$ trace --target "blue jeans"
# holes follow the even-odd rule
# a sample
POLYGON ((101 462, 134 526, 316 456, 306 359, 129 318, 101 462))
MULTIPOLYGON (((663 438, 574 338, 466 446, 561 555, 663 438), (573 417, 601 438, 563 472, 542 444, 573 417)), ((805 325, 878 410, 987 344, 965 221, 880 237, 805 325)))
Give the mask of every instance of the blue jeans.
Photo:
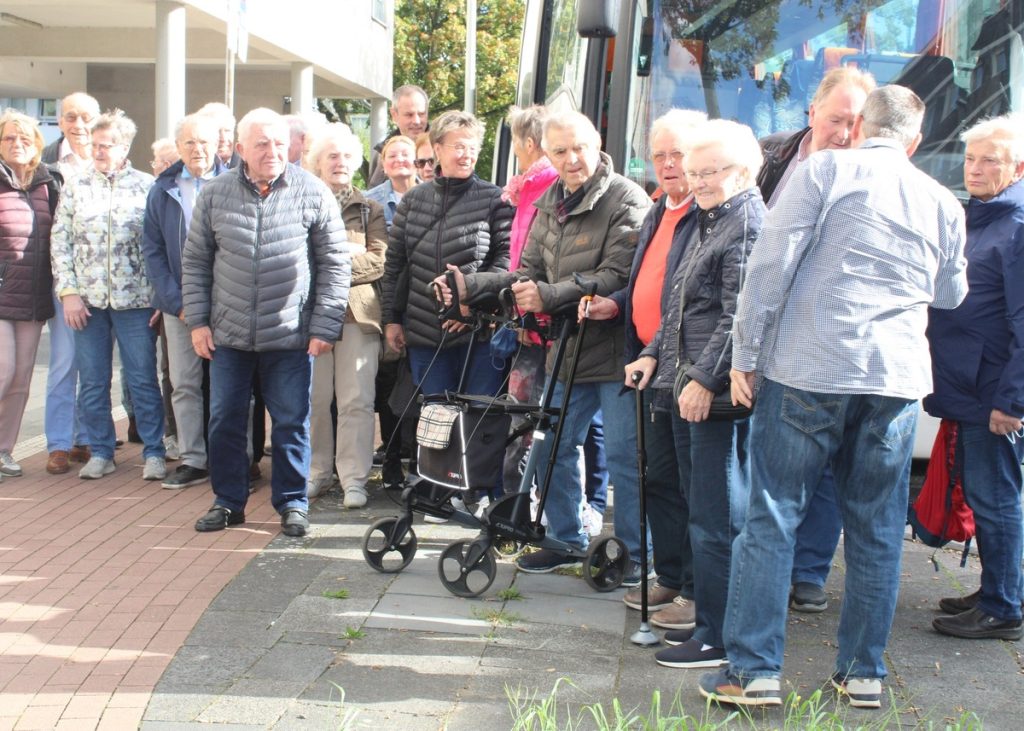
POLYGON ((825 472, 811 499, 807 514, 797 530, 791 583, 805 582, 823 587, 826 583, 842 529, 842 524, 836 492, 834 478, 830 469, 826 468, 825 472))
POLYGON ((44 421, 48 452, 58 450, 69 451, 73 445, 89 445, 89 439, 80 421, 81 399, 78 390, 78 371, 75 362, 75 332, 65 323, 61 299, 54 297, 56 313, 48 322, 50 352, 47 376, 45 412, 44 421))
POLYGON ((310 413, 311 357, 303 350, 290 350, 257 352, 234 349, 222 345, 216 348, 210 365, 211 401, 208 443, 208 467, 216 504, 237 512, 243 511, 249 495, 249 459, 247 452, 250 407, 254 377, 258 374, 266 407, 271 416, 272 470, 271 481, 273 506, 278 513, 291 509, 307 510, 306 483, 310 465, 309 419, 310 413))
POLYGON ((490 356, 488 344, 485 340, 474 344, 463 388, 459 389, 459 380, 465 360, 468 344, 445 348, 438 352, 434 348, 417 346, 407 347, 409 362, 414 382, 420 387, 420 392, 425 395, 438 394, 448 391, 480 395, 496 395, 501 387, 504 377, 504 369, 495 367, 490 356))
POLYGON ((1007 437, 993 434, 987 425, 959 422, 959 437, 957 441, 957 462, 962 465, 964 494, 967 503, 974 513, 978 549, 982 559, 981 594, 978 605, 982 612, 1001 620, 1016 620, 1021 618, 1021 581, 1022 519, 1021 501, 1022 481, 1021 465, 1007 437))
MULTIPOLYGON (((595 413, 601 409, 606 423, 616 425, 615 436, 606 443, 610 478, 615 498, 614 523, 615 535, 624 542, 633 560, 640 561, 639 518, 635 409, 634 394, 630 392, 620 395, 621 383, 617 381, 576 383, 573 388, 546 500, 545 511, 548 521, 548 535, 579 549, 586 549, 588 537, 582 523, 583 493, 578 465, 578 449, 583 443, 595 413)), ((544 439, 534 441, 533 448, 538 450, 538 482, 542 482, 551 451, 553 432, 544 439)), ((552 406, 560 406, 564 396, 565 385, 559 381, 554 388, 552 406)))
POLYGON ((111 411, 112 354, 115 337, 134 406, 138 432, 144 443, 143 454, 145 458, 165 456, 163 441, 164 423, 163 401, 157 378, 156 361, 156 331, 148 325, 154 311, 150 308, 120 310, 90 307, 85 328, 75 332, 75 355, 80 381, 81 419, 88 434, 93 456, 113 460, 116 437, 111 411))
POLYGON ((690 512, 683 481, 689 483, 689 424, 681 419, 677 410, 650 410, 655 391, 650 388, 644 391, 646 421, 644 431, 647 466, 646 484, 647 514, 654 555, 654 567, 660 584, 666 588, 678 590, 683 598, 692 599, 694 595, 694 566, 689 531, 690 512))
POLYGON ((598 411, 592 421, 583 445, 585 472, 585 494, 590 507, 603 515, 607 504, 608 473, 602 413, 598 411))
POLYGON ((748 449, 750 434, 749 418, 735 421, 711 421, 689 424, 689 435, 681 435, 679 457, 685 495, 690 509, 688 526, 693 559, 696 625, 693 637, 705 644, 718 648, 724 647, 722 630, 730 588, 729 580, 733 543, 743 527, 750 487, 750 467, 748 449))
POLYGON ((832 466, 845 533, 846 582, 838 632, 837 672, 854 677, 883 678, 887 675, 883 655, 896 606, 909 488, 909 475, 917 411, 916 403, 905 399, 863 394, 821 394, 804 391, 765 380, 754 409, 751 434, 751 490, 745 525, 735 543, 724 631, 725 647, 733 670, 744 677, 778 677, 782 667, 789 584, 797 528, 803 519, 826 466, 832 466))

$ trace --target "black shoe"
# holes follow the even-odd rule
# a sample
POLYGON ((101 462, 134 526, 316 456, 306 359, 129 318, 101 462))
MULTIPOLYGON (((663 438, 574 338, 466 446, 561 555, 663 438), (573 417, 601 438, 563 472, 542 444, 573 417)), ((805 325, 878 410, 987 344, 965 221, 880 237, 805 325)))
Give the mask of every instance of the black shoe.
POLYGON ((666 631, 663 637, 663 640, 666 644, 671 646, 680 645, 691 639, 695 630, 695 626, 687 629, 671 630, 666 631))
POLYGON ((941 611, 947 614, 956 615, 975 608, 980 598, 980 588, 971 594, 961 597, 953 597, 943 598, 939 600, 939 607, 941 611))
MULTIPOLYGON (((640 561, 630 561, 629 567, 621 584, 622 587, 629 588, 640 586, 642 573, 640 561)), ((652 581, 657 578, 657 574, 653 568, 653 563, 649 561, 648 579, 652 581)))
POLYGON ((796 582, 791 589, 789 605, 793 610, 808 613, 819 613, 825 611, 828 606, 827 597, 823 587, 809 582, 796 582))
POLYGON ((381 447, 377 448, 373 454, 372 461, 373 466, 379 467, 383 465, 386 457, 386 453, 383 444, 381 447))
POLYGON ((309 523, 307 513, 298 509, 288 509, 282 515, 281 521, 282 531, 286 536, 293 537, 301 537, 307 534, 309 523))
POLYGON ((381 476, 384 487, 390 489, 399 488, 404 485, 405 479, 400 460, 395 459, 384 462, 381 476))
POLYGON ((196 522, 195 526, 195 530, 199 532, 210 532, 222 530, 229 526, 241 524, 245 522, 244 512, 235 512, 223 506, 214 504, 207 513, 196 522))
POLYGON ((209 474, 207 470, 194 467, 182 464, 177 467, 176 470, 163 481, 162 487, 168 489, 181 489, 204 482, 209 479, 209 474))
POLYGON ((519 570, 529 573, 548 573, 560 568, 573 568, 581 566, 580 560, 552 550, 543 548, 538 551, 520 556, 515 562, 519 570))
POLYGON ((724 649, 711 647, 704 648, 701 642, 694 637, 685 642, 660 651, 655 654, 656 662, 662 666, 678 668, 711 668, 723 666, 728 663, 724 649))
POLYGON ((940 633, 956 637, 971 639, 995 639, 1020 640, 1024 634, 1024 626, 1021 619, 1011 620, 1001 620, 988 615, 976 607, 959 614, 950 616, 941 616, 933 619, 933 628, 940 633))
POLYGON ((129 423, 127 435, 127 438, 130 443, 135 443, 142 444, 143 440, 138 431, 135 416, 129 418, 129 423))

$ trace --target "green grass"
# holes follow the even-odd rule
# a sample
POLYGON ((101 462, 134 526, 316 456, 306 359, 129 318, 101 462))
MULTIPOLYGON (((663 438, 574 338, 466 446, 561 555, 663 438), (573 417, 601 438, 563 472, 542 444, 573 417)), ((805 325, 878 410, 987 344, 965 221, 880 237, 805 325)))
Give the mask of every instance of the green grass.
MULTIPOLYGON (((603 702, 566 701, 558 697, 564 685, 579 691, 569 678, 558 678, 549 694, 505 686, 512 722, 511 731, 575 731, 579 729, 596 729, 600 731, 724 731, 728 729, 781 729, 785 731, 882 731, 888 729, 909 728, 913 720, 900 715, 914 711, 910 706, 902 706, 890 690, 888 707, 867 718, 859 711, 849 718, 850 708, 831 694, 818 689, 805 699, 791 692, 781 708, 763 710, 718 706, 709 701, 696 713, 688 712, 683 706, 678 692, 666 706, 659 690, 654 691, 648 708, 627 708, 616 698, 603 702)), ((924 731, 983 731, 983 724, 976 714, 965 711, 957 718, 947 718, 937 723, 924 717, 912 727, 924 731)))
POLYGON ((504 601, 509 601, 522 600, 524 597, 518 587, 511 586, 497 592, 497 597, 504 601))
POLYGON ((349 598, 349 591, 346 589, 338 589, 336 590, 324 590, 322 595, 326 598, 339 599, 345 599, 349 598))
POLYGON ((523 620, 520 616, 504 609, 500 609, 484 607, 474 607, 472 610, 473 617, 487 622, 495 626, 510 626, 523 620))

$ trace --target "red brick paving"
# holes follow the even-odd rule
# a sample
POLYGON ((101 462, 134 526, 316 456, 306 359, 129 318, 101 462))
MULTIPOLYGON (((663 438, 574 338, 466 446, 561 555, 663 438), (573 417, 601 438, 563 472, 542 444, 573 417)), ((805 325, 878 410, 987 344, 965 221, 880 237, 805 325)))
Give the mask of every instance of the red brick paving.
POLYGON ((46 453, 20 460, 25 474, 0 483, 0 731, 44 729, 125 729, 138 727, 155 684, 211 600, 279 532, 277 517, 270 504, 267 476, 250 499, 245 526, 211 534, 196 534, 192 525, 213 501, 208 483, 179 491, 161 489, 159 483, 141 480, 141 447, 127 444, 117 451, 118 471, 100 481, 79 480, 76 469, 57 477, 45 473, 46 453))

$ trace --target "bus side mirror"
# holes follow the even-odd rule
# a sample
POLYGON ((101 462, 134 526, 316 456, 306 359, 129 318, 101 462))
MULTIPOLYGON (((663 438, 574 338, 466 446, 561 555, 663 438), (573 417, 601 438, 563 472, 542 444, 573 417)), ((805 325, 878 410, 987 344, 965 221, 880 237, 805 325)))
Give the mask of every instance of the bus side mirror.
POLYGON ((580 36, 584 38, 608 38, 616 36, 618 19, 620 12, 620 0, 579 0, 577 20, 577 29, 580 36))

